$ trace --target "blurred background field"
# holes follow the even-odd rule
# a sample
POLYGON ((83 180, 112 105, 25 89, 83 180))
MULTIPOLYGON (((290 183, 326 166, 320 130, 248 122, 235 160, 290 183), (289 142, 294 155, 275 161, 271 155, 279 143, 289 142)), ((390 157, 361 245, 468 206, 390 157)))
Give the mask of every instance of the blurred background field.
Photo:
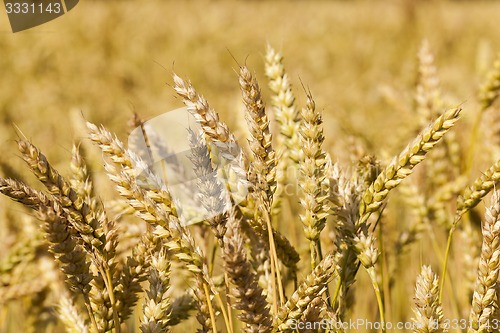
MULTIPOLYGON (((416 53, 423 38, 427 38, 436 56, 444 91, 449 96, 452 104, 463 103, 466 108, 473 98, 477 87, 498 48, 497 42, 500 38, 496 14, 500 13, 500 3, 496 1, 460 1, 456 2, 426 1, 215 1, 211 2, 197 1, 176 2, 164 1, 83 1, 75 11, 37 28, 16 34, 10 33, 6 15, 1 15, 0 28, 0 114, 5 128, 2 132, 2 149, 12 135, 11 124, 15 123, 38 142, 46 140, 56 145, 53 150, 62 150, 72 136, 70 113, 76 110, 91 120, 104 123, 118 132, 123 132, 125 123, 134 110, 148 118, 180 106, 170 86, 172 69, 191 80, 230 124, 239 108, 239 90, 234 69, 238 67, 231 55, 255 70, 264 87, 263 56, 267 42, 283 52, 288 70, 300 93, 299 78, 311 89, 330 126, 353 129, 371 139, 380 139, 384 128, 392 128, 408 119, 402 110, 412 105, 412 88, 416 75, 416 53), (387 104, 382 96, 392 94, 401 109, 387 104)), ((331 141, 338 132, 328 128, 331 141)))
MULTIPOLYGON (((471 125, 479 108, 476 97, 478 89, 500 48, 499 1, 395 1, 83 1, 67 15, 39 27, 15 34, 11 33, 5 12, 0 14, 0 151, 1 161, 24 175, 26 170, 15 149, 16 126, 46 153, 55 166, 67 169, 73 142, 82 138, 78 122, 82 115, 90 121, 103 124, 125 140, 128 128, 127 123, 135 111, 146 119, 183 106, 171 87, 173 70, 191 81, 230 126, 236 130, 242 108, 236 70, 239 63, 245 63, 256 72, 265 97, 269 95, 264 74, 264 55, 267 43, 282 51, 300 106, 305 99, 300 80, 313 93, 317 107, 324 113, 326 145, 334 158, 345 158, 353 136, 364 145, 367 151, 383 158, 396 154, 413 138, 420 125, 414 121, 414 89, 417 76, 417 52, 423 39, 427 39, 434 54, 446 107, 461 105, 464 109, 463 118, 455 131, 466 147, 471 125)), ((398 319, 411 317, 410 305, 415 277, 425 258, 405 268, 408 282, 401 288, 403 297, 393 302, 393 317, 398 319)), ((0 253, 5 252, 16 239, 0 226, 0 253)), ((473 177, 493 163, 489 154, 476 158, 473 177)), ((2 324, 0 316, 0 332, 13 332, 21 324, 12 319, 2 324)), ((372 318, 377 315, 373 298, 359 312, 372 318)), ((0 208, 3 212, 21 209, 1 197, 0 208)), ((3 313, 23 313, 17 308, 3 313)), ((419 247, 426 247, 424 239, 419 247)))

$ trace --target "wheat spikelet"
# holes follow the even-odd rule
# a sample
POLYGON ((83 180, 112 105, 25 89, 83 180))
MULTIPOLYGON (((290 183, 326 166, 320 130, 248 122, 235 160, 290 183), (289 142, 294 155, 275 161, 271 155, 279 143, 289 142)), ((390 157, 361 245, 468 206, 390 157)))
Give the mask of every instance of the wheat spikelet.
POLYGON ((178 95, 182 97, 183 101, 191 115, 195 118, 202 128, 205 134, 215 146, 222 156, 232 160, 227 177, 227 184, 234 202, 238 203, 243 206, 245 205, 246 194, 248 186, 248 182, 246 177, 247 169, 245 166, 245 157, 242 153, 233 134, 229 130, 226 124, 220 121, 218 114, 211 108, 203 96, 199 95, 191 84, 175 74, 173 75, 174 83, 174 88, 178 95))
POLYGON ((198 318, 204 330, 210 331, 213 323, 209 316, 204 316, 211 307, 208 303, 212 300, 207 298, 203 285, 208 288, 207 292, 210 296, 216 293, 206 265, 202 251, 195 243, 188 230, 181 225, 169 193, 154 174, 150 172, 146 164, 131 152, 126 150, 121 142, 109 132, 103 128, 99 128, 93 124, 89 123, 87 125, 90 133, 90 137, 112 161, 115 165, 105 161, 105 168, 109 177, 116 185, 121 196, 128 200, 130 205, 136 210, 138 216, 146 222, 156 226, 156 234, 165 240, 165 245, 181 262, 185 263, 188 270, 194 273, 200 291, 196 294, 199 308, 203 310, 198 318), (153 186, 149 191, 138 185, 136 177, 137 169, 146 174, 146 180, 153 186), (120 166, 122 170, 117 170, 116 165, 120 166))
MULTIPOLYGON (((177 257, 188 265, 188 269, 196 273, 205 271, 203 255, 186 229, 180 224, 175 209, 172 205, 172 200, 167 190, 150 175, 146 166, 139 167, 138 169, 147 173, 154 185, 153 190, 147 190, 139 186, 134 176, 138 173, 134 165, 133 159, 136 165, 142 162, 136 157, 132 157, 130 152, 125 149, 123 144, 108 131, 103 128, 99 128, 93 124, 89 123, 87 125, 90 133, 90 137, 112 161, 120 166, 121 170, 117 169, 113 164, 106 162, 105 167, 109 177, 116 185, 121 196, 128 200, 130 205, 135 209, 139 217, 148 223, 162 227, 158 231, 162 236, 169 241, 167 244, 177 257)), ((210 279, 206 277, 207 281, 211 286, 210 279)))
POLYGON ((484 332, 490 329, 490 325, 492 325, 493 314, 497 309, 498 300, 496 292, 500 266, 500 191, 495 190, 492 197, 491 206, 487 209, 482 231, 483 239, 475 288, 472 302, 472 306, 469 319, 471 324, 468 332, 484 332))
POLYGON ((363 185, 359 184, 359 179, 355 177, 351 179, 341 169, 337 163, 331 168, 329 177, 330 191, 329 199, 332 204, 331 213, 335 220, 333 240, 335 247, 335 251, 340 254, 338 264, 341 268, 339 272, 339 278, 341 282, 336 306, 337 316, 342 319, 344 314, 352 304, 352 292, 349 288, 354 284, 359 264, 354 246, 354 239, 356 235, 356 222, 359 218, 359 207, 363 185))
POLYGON ((50 200, 43 193, 32 188, 28 186, 17 180, 0 178, 0 192, 13 200, 18 202, 30 208, 37 209, 41 206, 47 206, 52 204, 50 200))
POLYGON ((460 114, 461 109, 451 109, 447 111, 433 122, 430 126, 423 130, 417 138, 409 145, 395 158, 391 162, 377 178, 373 184, 365 191, 360 207, 360 218, 358 222, 358 226, 366 222, 372 213, 379 209, 390 190, 398 186, 402 180, 412 173, 413 168, 423 160, 427 152, 432 149, 457 121, 460 114))
POLYGON ((94 185, 89 173, 88 167, 81 152, 82 148, 81 145, 73 145, 72 150, 72 158, 70 166, 72 176, 69 181, 72 188, 74 188, 77 193, 89 206, 92 211, 102 212, 102 208, 99 204, 94 192, 94 185))
POLYGON ((284 160, 282 167, 285 172, 292 160, 296 160, 300 159, 298 150, 299 144, 299 111, 295 105, 295 97, 292 90, 292 86, 288 75, 285 70, 283 63, 283 58, 282 54, 277 52, 268 44, 265 57, 266 63, 265 62, 266 75, 269 80, 269 87, 273 94, 271 97, 271 104, 273 105, 275 118, 279 126, 278 142, 285 147, 280 154, 280 159, 284 160))
POLYGON ((268 44, 265 57, 265 72, 269 81, 268 85, 272 93, 271 97, 271 101, 274 117, 279 127, 279 133, 276 135, 278 144, 276 170, 276 190, 273 199, 272 214, 278 213, 284 188, 288 182, 288 173, 291 167, 295 165, 294 160, 300 160, 299 156, 300 150, 296 148, 300 147, 298 130, 299 126, 299 112, 295 105, 295 97, 292 91, 291 83, 289 77, 284 68, 282 54, 277 52, 268 44))
MULTIPOLYGON (((321 297, 317 297, 313 299, 304 312, 303 316, 304 320, 303 321, 306 325, 310 325, 312 326, 321 322, 322 321, 321 314, 325 305, 325 300, 321 297)), ((309 329, 307 328, 303 330, 302 329, 301 333, 313 333, 318 331, 313 328, 309 329)))
POLYGON ((151 254, 159 250, 160 242, 158 238, 154 236, 152 232, 147 232, 133 249, 132 255, 128 257, 124 266, 121 271, 121 275, 116 285, 115 295, 117 300, 116 307, 122 322, 126 320, 133 312, 133 308, 137 302, 143 289, 142 288, 141 283, 147 279, 147 273, 150 266, 151 259, 151 254))

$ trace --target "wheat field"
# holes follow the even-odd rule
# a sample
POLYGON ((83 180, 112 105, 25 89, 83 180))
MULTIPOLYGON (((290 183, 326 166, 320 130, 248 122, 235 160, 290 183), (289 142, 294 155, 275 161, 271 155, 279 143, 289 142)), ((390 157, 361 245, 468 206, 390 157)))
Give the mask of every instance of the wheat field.
POLYGON ((500 332, 499 290, 500 248, 500 149, 499 113, 500 75, 500 32, 496 24, 500 3, 496 1, 393 1, 136 1, 85 1, 63 17, 31 30, 12 34, 6 20, 0 21, 0 207, 0 333, 35 332, 500 332))

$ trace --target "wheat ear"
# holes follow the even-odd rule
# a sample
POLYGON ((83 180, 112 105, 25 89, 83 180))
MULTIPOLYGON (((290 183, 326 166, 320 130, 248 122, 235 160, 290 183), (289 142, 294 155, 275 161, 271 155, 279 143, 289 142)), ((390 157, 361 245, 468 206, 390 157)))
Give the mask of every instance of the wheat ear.
POLYGON ((471 186, 465 189, 464 193, 458 198, 457 205, 457 213, 456 224, 461 216, 481 202, 482 199, 493 189, 495 185, 500 179, 500 160, 499 160, 487 170, 481 174, 481 176, 477 178, 471 186))
POLYGON ((270 124, 266 112, 265 106, 261 94, 260 88, 257 81, 246 66, 241 66, 239 72, 239 81, 245 107, 246 111, 246 120, 250 131, 251 139, 249 143, 253 159, 249 167, 249 172, 255 178, 253 189, 261 199, 259 200, 268 210, 271 206, 276 185, 275 175, 276 173, 276 166, 275 153, 272 144, 272 136, 269 128, 270 124))
POLYGON ((494 62, 493 67, 488 76, 487 80, 481 88, 479 97, 483 111, 489 107, 493 104, 500 94, 500 52, 496 58, 494 62))
POLYGON ((415 97, 416 110, 420 118, 421 126, 424 126, 430 122, 432 118, 439 115, 438 112, 441 106, 441 93, 439 87, 440 83, 437 74, 437 69, 434 63, 434 57, 430 49, 429 42, 425 39, 421 45, 417 55, 419 65, 418 68, 418 80, 415 97))
POLYGON ((55 170, 48 161, 45 156, 38 148, 28 141, 20 140, 18 146, 24 160, 38 179, 45 185, 51 194, 55 196, 63 208, 67 210, 72 217, 71 222, 76 231, 78 232, 85 245, 86 250, 101 258, 105 258, 106 256, 104 247, 106 243, 105 236, 101 225, 90 208, 71 186, 70 183, 55 170))
POLYGON ((225 246, 222 256, 224 260, 224 267, 229 279, 229 295, 232 299, 231 306, 242 311, 238 318, 245 323, 244 333, 260 333, 271 332, 272 326, 272 322, 268 304, 263 294, 263 289, 257 284, 258 278, 252 271, 251 265, 247 260, 242 236, 238 227, 239 223, 236 218, 234 212, 231 212, 228 224, 228 232, 225 237, 225 246))
POLYGON ((57 310, 58 317, 64 325, 66 332, 71 333, 88 333, 89 331, 87 324, 80 314, 77 307, 72 299, 67 295, 63 295, 59 302, 57 310))
POLYGON ((473 292, 472 306, 469 319, 471 325, 467 332, 485 332, 492 325, 493 314, 497 309, 498 300, 496 294, 500 265, 500 191, 495 189, 491 201, 491 206, 487 209, 482 229, 483 239, 474 293, 473 292))
POLYGON ((333 254, 329 254, 321 261, 311 273, 307 276, 305 280, 293 294, 286 303, 279 310, 277 317, 277 329, 279 332, 284 331, 286 332, 291 330, 291 325, 301 318, 304 312, 311 301, 326 291, 326 285, 334 276, 338 270, 338 258, 333 254))
POLYGON ((423 333, 444 332, 443 327, 443 317, 442 306, 439 300, 439 290, 438 279, 429 266, 423 266, 420 274, 417 278, 416 285, 415 300, 414 298, 415 305, 413 310, 415 315, 414 321, 416 325, 413 331, 416 333, 423 333))
POLYGON ((265 57, 265 72, 269 81, 268 85, 272 93, 271 99, 271 103, 273 107, 275 119, 279 128, 279 132, 277 136, 277 142, 279 145, 277 168, 277 187, 275 197, 273 203, 273 211, 275 214, 280 204, 283 188, 288 181, 287 176, 289 168, 295 164, 295 161, 300 160, 300 152, 299 122, 299 111, 295 104, 295 97, 292 90, 292 86, 288 75, 284 67, 282 54, 277 52, 268 44, 265 57))
POLYGON ((330 210, 328 202, 329 192, 329 185, 325 182, 328 178, 328 174, 326 153, 323 151, 322 146, 324 140, 323 131, 321 127, 322 121, 320 113, 316 111, 314 100, 310 92, 308 92, 306 105, 302 110, 301 115, 302 121, 300 129, 301 146, 303 151, 304 159, 300 165, 300 169, 302 177, 299 183, 303 193, 300 202, 305 211, 300 216, 306 237, 310 242, 311 264, 313 269, 321 259, 321 246, 319 242, 320 233, 324 228, 330 210))
POLYGON ((38 212, 38 218, 44 222, 42 227, 49 243, 49 249, 62 266, 62 271, 65 273, 69 288, 87 294, 90 288, 89 284, 93 277, 89 270, 89 263, 82 247, 76 243, 72 236, 72 227, 68 220, 67 215, 61 206, 40 192, 16 180, 4 179, 0 178, 0 192, 14 200, 34 209, 38 212))
POLYGON ((199 135, 189 128, 188 133, 188 138, 190 146, 190 153, 189 158, 192 163, 194 172, 197 178, 198 192, 195 198, 201 203, 203 207, 209 215, 206 219, 213 231, 218 241, 221 248, 225 246, 223 241, 226 230, 226 223, 227 217, 224 213, 228 207, 229 200, 226 196, 226 190, 216 175, 217 171, 217 166, 212 166, 209 151, 202 134, 199 135))
POLYGON ((168 312, 170 301, 167 292, 170 286, 170 264, 165 250, 161 250, 152 257, 148 280, 149 282, 149 287, 143 308, 143 315, 140 328, 142 333, 152 333, 163 332, 168 333, 170 330, 168 326, 169 318, 169 312, 168 312))
POLYGON ((424 160, 425 156, 453 126, 460 116, 461 108, 448 110, 422 131, 418 137, 409 145, 395 158, 391 162, 363 194, 359 212, 360 216, 358 223, 358 227, 366 222, 372 213, 378 210, 387 196, 390 190, 398 186, 404 178, 411 174, 414 167, 424 160))
MULTIPOLYGON (((216 293, 206 265, 202 251, 195 243, 189 231, 181 225, 169 193, 162 185, 160 180, 151 173, 146 165, 136 156, 125 149, 123 144, 108 131, 93 124, 87 123, 90 137, 114 163, 105 162, 105 167, 109 177, 116 185, 121 196, 128 200, 130 205, 136 210, 138 216, 146 222, 155 226, 157 235, 166 240, 165 244, 181 262, 185 263, 187 267, 195 276, 201 290, 205 290, 204 294, 198 293, 198 304, 201 309, 208 308, 213 315, 210 295, 216 293), (138 185, 135 175, 139 170, 146 173, 147 180, 152 184, 152 190, 147 190, 138 185), (117 171, 116 165, 122 169, 117 171)), ((209 319, 206 315, 208 311, 202 311, 203 318, 199 316, 199 321, 206 330, 210 330, 209 326, 215 327, 215 318, 211 315, 209 319)))

